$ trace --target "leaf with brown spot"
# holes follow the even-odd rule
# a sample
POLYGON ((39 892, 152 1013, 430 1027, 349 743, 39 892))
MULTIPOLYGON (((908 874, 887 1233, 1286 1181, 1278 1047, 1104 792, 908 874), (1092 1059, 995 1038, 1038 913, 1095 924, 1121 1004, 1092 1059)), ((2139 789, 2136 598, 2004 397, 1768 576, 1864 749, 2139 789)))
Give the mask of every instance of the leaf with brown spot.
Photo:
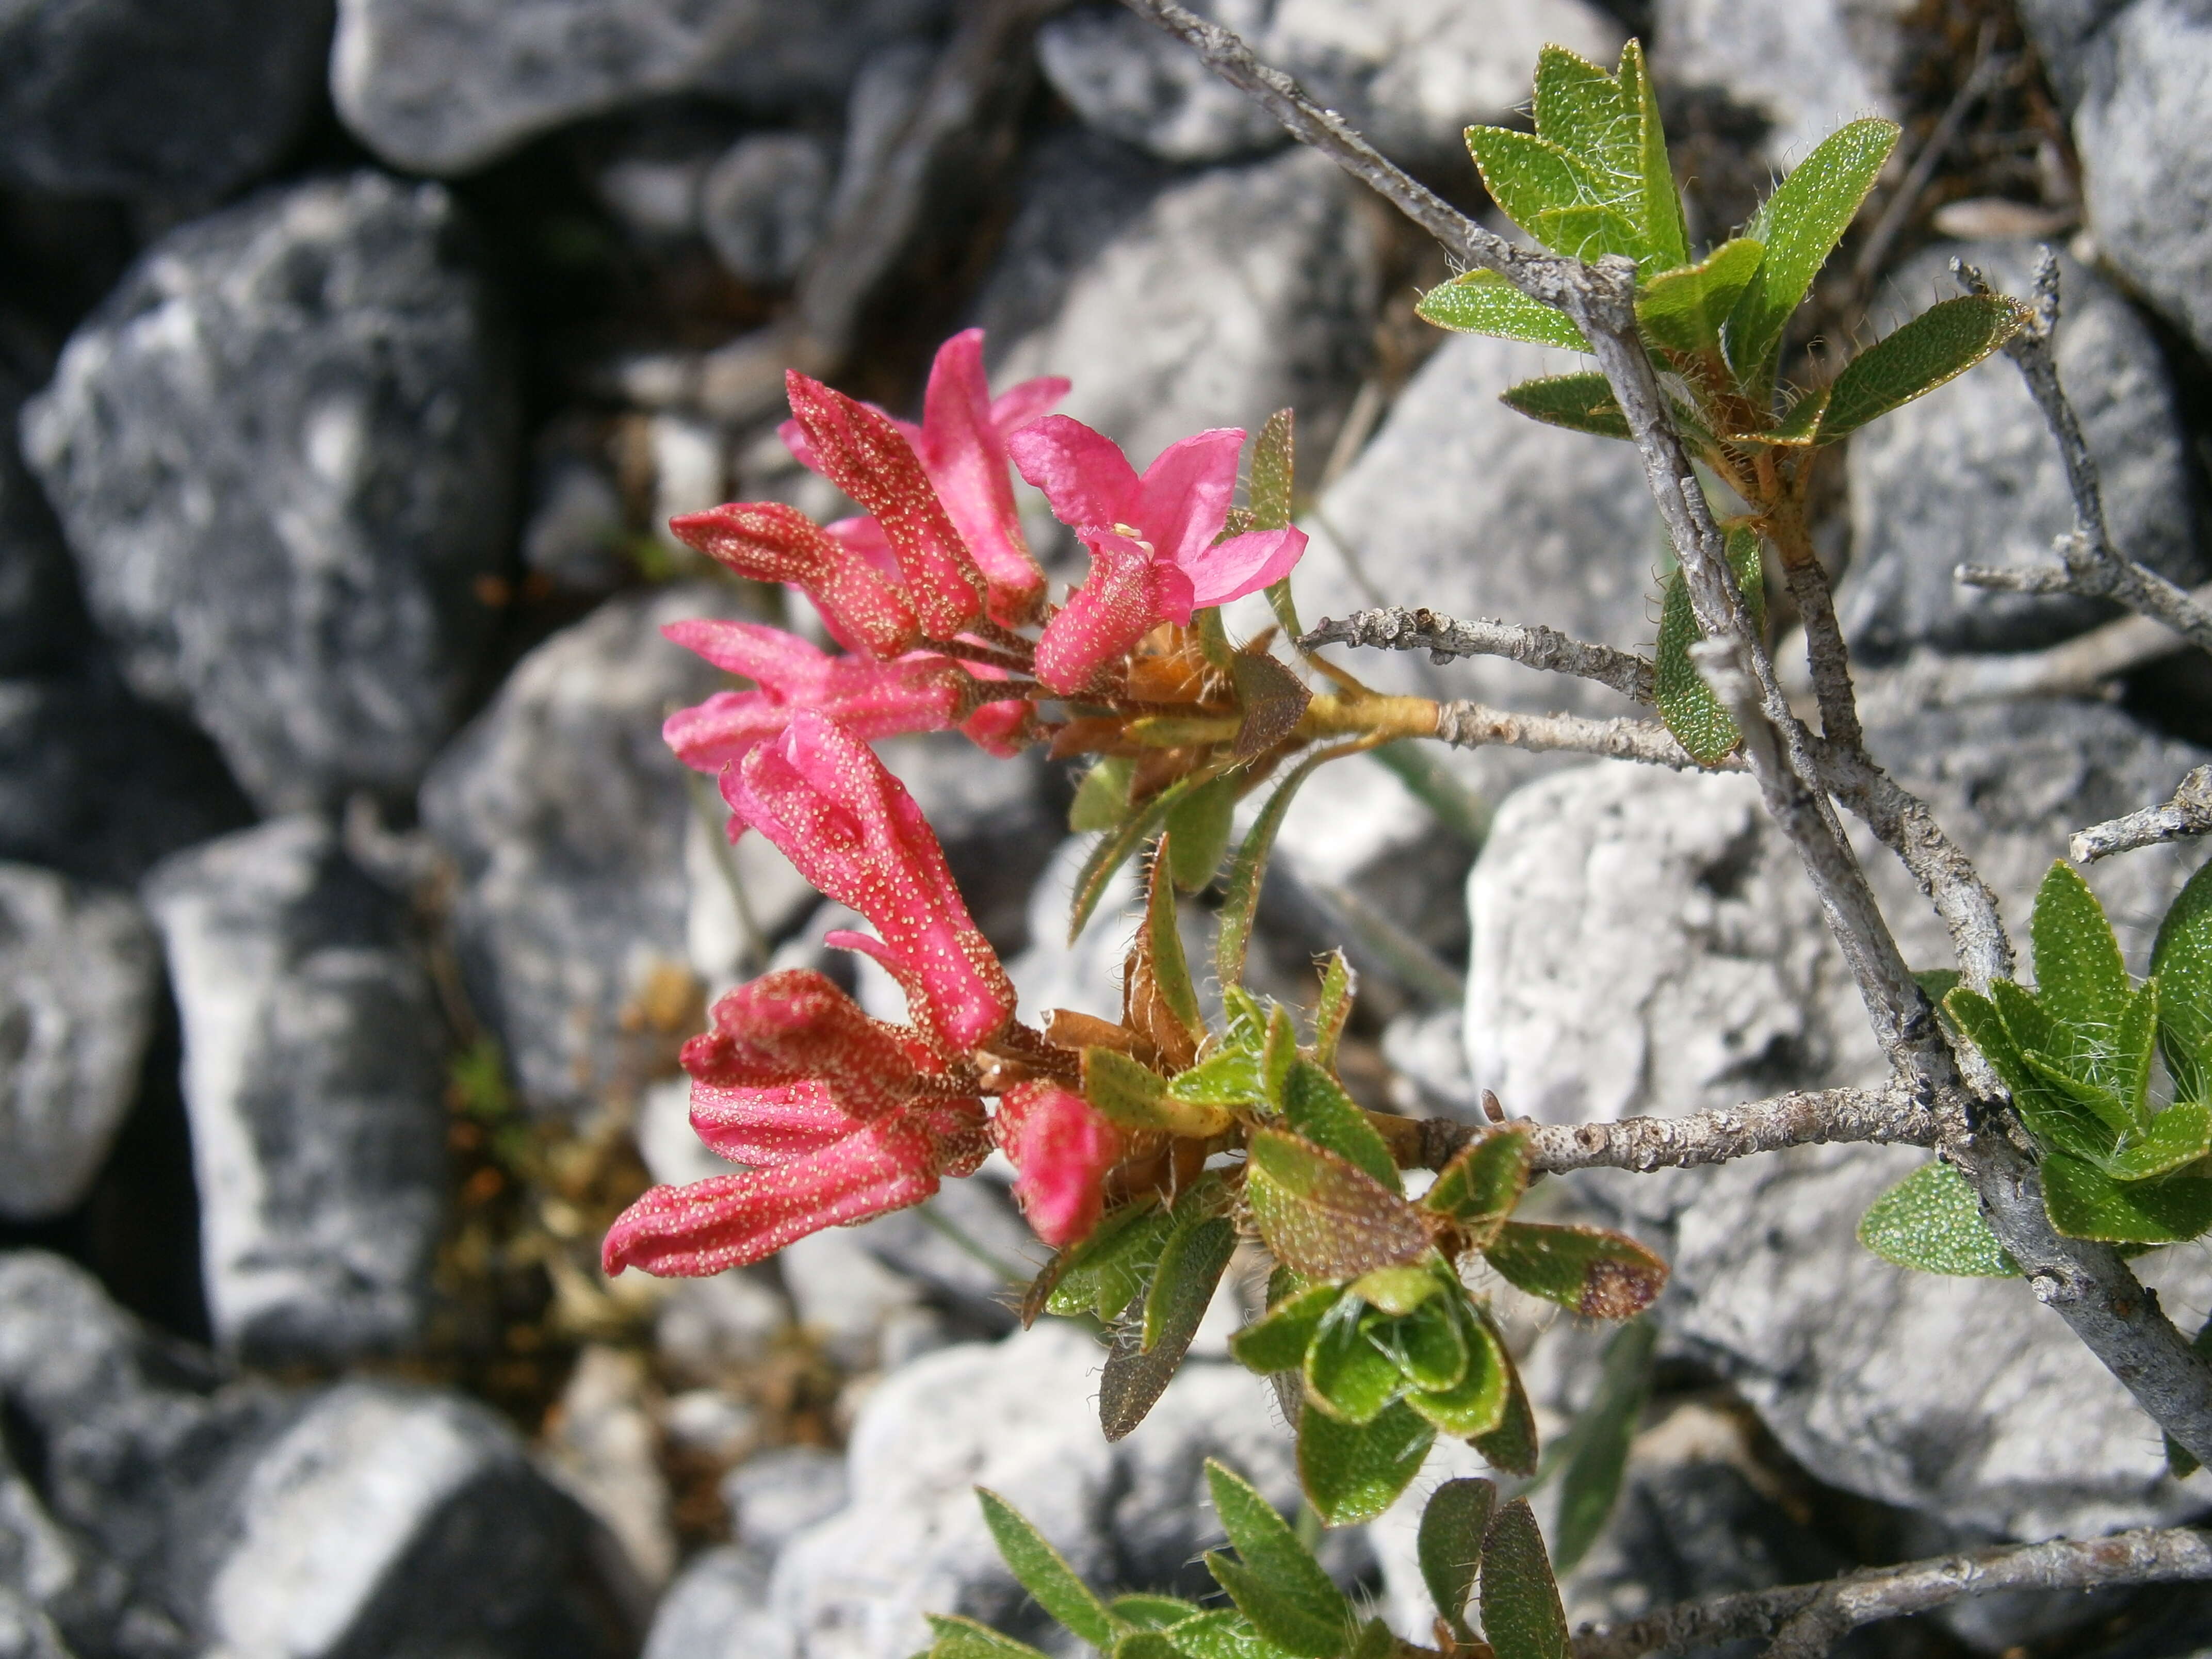
POLYGON ((1486 1259, 1502 1276, 1524 1291, 1550 1299, 1588 1316, 1619 1319, 1632 1317, 1650 1305, 1663 1287, 1669 1270, 1661 1259, 1632 1239, 1602 1229, 1506 1222, 1483 1251, 1486 1259))
POLYGON ((1231 752, 1237 760, 1249 760, 1270 750, 1292 734, 1311 700, 1311 693, 1299 679, 1271 655, 1245 652, 1233 658, 1231 670, 1243 715, 1231 752))
POLYGON ((1246 1193, 1255 1223, 1278 1260, 1296 1272, 1315 1279, 1351 1279, 1378 1268, 1419 1260, 1429 1249, 1428 1234, 1414 1208, 1349 1161, 1294 1134, 1264 1128, 1251 1133, 1248 1155, 1246 1193))
POLYGON ((1472 1249, 1481 1249, 1490 1243, 1519 1202, 1528 1182, 1529 1133, 1525 1127, 1495 1129, 1473 1140, 1446 1164, 1421 1200, 1423 1207, 1449 1218, 1472 1249))
POLYGON ((1152 863, 1146 914, 1124 963, 1124 1024, 1146 1041, 1168 1072, 1179 1073, 1193 1065, 1206 1029, 1179 933, 1170 859, 1170 837, 1163 834, 1152 863))

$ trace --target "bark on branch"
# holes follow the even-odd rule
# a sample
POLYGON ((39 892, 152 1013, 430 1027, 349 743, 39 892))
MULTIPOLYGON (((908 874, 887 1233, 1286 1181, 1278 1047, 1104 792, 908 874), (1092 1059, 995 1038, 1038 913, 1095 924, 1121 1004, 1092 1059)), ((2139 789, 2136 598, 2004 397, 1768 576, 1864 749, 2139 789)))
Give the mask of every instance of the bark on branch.
POLYGON ((1498 744, 1540 752, 1558 751, 1576 752, 1686 770, 1743 770, 1741 763, 1730 759, 1708 769, 1688 753, 1666 727, 1657 722, 1627 719, 1601 720, 1566 714, 1522 714, 1470 702, 1455 701, 1438 704, 1436 737, 1455 747, 1473 747, 1498 744))
POLYGON ((1655 666, 1648 659, 1607 646, 1581 641, 1542 624, 1524 625, 1489 619, 1460 620, 1424 607, 1387 607, 1359 611, 1343 619, 1325 618, 1297 642, 1302 649, 1312 650, 1330 643, 1428 653, 1438 665, 1456 657, 1479 655, 1503 657, 1536 670, 1561 673, 1603 684, 1639 703, 1650 704, 1655 697, 1655 666))
POLYGON ((2069 841, 2069 855, 2075 863, 2087 864, 2116 854, 2212 831, 2212 764, 2194 769, 2184 780, 2168 802, 2080 830, 2069 841))
POLYGON ((2197 1528, 2140 1529, 2096 1540, 2054 1541, 1983 1550, 1850 1573, 1829 1582, 1730 1594, 1676 1605, 1620 1625, 1583 1627, 1573 1638, 1574 1659, 1642 1659, 1640 1656, 1696 1650, 1735 1640, 1772 1638, 1765 1659, 1818 1659, 1852 1629, 1884 1620, 1929 1611, 1962 1597, 2020 1589, 2082 1589, 2212 1578, 2212 1535, 2197 1528))

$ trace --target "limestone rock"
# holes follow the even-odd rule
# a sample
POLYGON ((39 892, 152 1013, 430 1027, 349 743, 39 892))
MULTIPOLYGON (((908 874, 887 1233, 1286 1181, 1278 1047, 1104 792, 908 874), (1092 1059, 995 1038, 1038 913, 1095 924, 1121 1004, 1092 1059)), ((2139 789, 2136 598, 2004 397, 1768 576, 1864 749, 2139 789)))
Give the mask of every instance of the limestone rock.
POLYGON ((1896 114, 1896 78, 1905 65, 1906 45, 1900 26, 1912 9, 1906 0, 1658 0, 1652 32, 1656 74, 1662 88, 1717 88, 1738 104, 1760 111, 1771 125, 1762 146, 1768 161, 1784 169, 1796 165, 1832 131, 1861 116, 1896 114))
POLYGON ((428 1267, 441 1221, 445 1182, 442 1032, 427 977, 406 945, 401 900, 374 883, 343 852, 331 827, 310 817, 283 818, 173 857, 149 877, 145 896, 167 945, 185 1038, 184 1088, 198 1180, 204 1267, 210 1316, 224 1346, 261 1359, 338 1358, 407 1345, 427 1316, 428 1267))
POLYGON ((89 605, 136 691, 191 715, 212 735, 247 792, 265 811, 332 802, 354 789, 405 793, 459 716, 490 615, 472 587, 502 553, 512 485, 512 388, 459 210, 445 189, 364 172, 275 190, 179 228, 154 246, 70 341, 52 385, 24 409, 24 445, 76 553, 89 605))
POLYGON ((48 871, 0 863, 0 1215, 15 1223, 46 1219, 71 1208, 88 1191, 135 1097, 159 988, 158 952, 151 929, 139 908, 122 894, 82 888, 48 871))

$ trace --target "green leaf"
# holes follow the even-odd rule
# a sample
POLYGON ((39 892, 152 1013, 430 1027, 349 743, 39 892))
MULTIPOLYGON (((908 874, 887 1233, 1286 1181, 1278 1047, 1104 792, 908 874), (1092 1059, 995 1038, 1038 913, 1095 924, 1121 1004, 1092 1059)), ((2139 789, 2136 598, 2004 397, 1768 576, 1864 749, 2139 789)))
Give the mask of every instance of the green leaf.
POLYGON ((1287 408, 1273 411, 1263 424, 1255 442, 1252 458, 1249 499, 1254 530, 1271 530, 1288 527, 1292 520, 1295 442, 1293 410, 1287 408))
POLYGON ((1380 1617, 1373 1617, 1363 1626, 1350 1652, 1349 1659, 1390 1659, 1396 1649, 1396 1638, 1385 1621, 1380 1617))
POLYGON ((1346 1295, 1343 1285, 1323 1284, 1304 1288, 1274 1304, 1263 1317, 1233 1334, 1229 1340, 1231 1355, 1248 1369, 1261 1375, 1304 1369, 1306 1355, 1324 1316, 1346 1295))
MULTIPOLYGON (((1243 717, 1232 748, 1233 757, 1240 762, 1254 760, 1292 737, 1312 698, 1311 691, 1290 670, 1267 653, 1246 650, 1234 655, 1230 665, 1243 717)), ((1222 843, 1225 848, 1227 833, 1224 827, 1222 843)))
POLYGON ((1290 1072, 1298 1059, 1295 1029, 1288 1008, 1279 1003, 1270 1006, 1260 1065, 1263 1098, 1269 1108, 1277 1112, 1283 1110, 1283 1099, 1290 1072))
POLYGON ((1344 1158, 1394 1193, 1402 1193, 1402 1181, 1389 1146, 1362 1111, 1328 1073, 1310 1060, 1296 1057, 1294 1050, 1280 1094, 1281 1107, 1290 1127, 1308 1139, 1344 1158))
POLYGON ((1486 1479, 1460 1478, 1447 1481, 1432 1493, 1423 1510, 1417 1537, 1417 1554, 1422 1577, 1437 1613, 1462 1643, 1473 1641, 1473 1633, 1463 1616, 1480 1567, 1482 1543, 1497 1503, 1497 1487, 1486 1479))
POLYGON ((1687 237, 1679 195, 1673 179, 1659 108, 1639 41, 1632 37, 1624 46, 1618 77, 1623 106, 1635 118, 1638 149, 1637 167, 1640 198, 1630 213, 1641 228, 1650 263, 1662 270, 1686 264, 1689 258, 1687 237))
MULTIPOLYGON (((2168 1435, 2164 1437, 2166 1455, 2170 1473, 2175 1480, 2185 1480, 2199 1467, 2196 1457, 2168 1435)), ((2212 1360, 2212 1316, 2209 1316, 2191 1343, 2192 1351, 2200 1358, 2212 1360)))
POLYGON ((1333 1069, 1340 1036, 1352 1011, 1358 978, 1341 949, 1332 951, 1325 963, 1315 1017, 1316 1059, 1322 1066, 1333 1069))
POLYGON ((1912 976, 1924 994, 1940 1009, 1948 994, 1963 982, 1963 975, 1959 970, 1951 969, 1914 970, 1912 976))
POLYGON ((1430 1243, 1413 1206, 1352 1164, 1299 1137, 1276 1129, 1254 1130, 1248 1150, 1246 1196, 1255 1224, 1276 1258, 1295 1271, 1316 1279, 1351 1279, 1379 1267, 1413 1262, 1426 1254, 1430 1243))
POLYGON ((1170 1094, 1178 1101, 1225 1107, 1259 1103, 1266 1097, 1259 1054, 1242 1046, 1223 1046, 1194 1066, 1176 1075, 1168 1085, 1170 1094))
POLYGON ((1807 295, 1814 276, 1848 228, 1894 146, 1899 129, 1887 120, 1864 119, 1850 123, 1828 137, 1793 171, 1754 215, 1742 234, 1765 246, 1765 258, 1729 321, 1725 333, 1728 357, 1747 397, 1762 408, 1771 395, 1776 366, 1787 325, 1807 295))
POLYGON ((1188 794, 1210 780, 1194 773, 1169 786, 1100 838, 1079 871, 1072 907, 1068 939, 1073 943, 1095 910, 1113 875, 1142 842, 1152 837, 1173 808, 1188 794))
POLYGON ((2152 955, 2152 970, 2160 985, 2159 1040, 2179 1091, 2185 1098, 2212 1099, 2212 863, 2198 868, 2172 902, 2161 922, 2152 955))
POLYGON ((1114 1124, 1127 1129, 1201 1138, 1220 1133, 1234 1120, 1223 1107, 1193 1103, 1170 1094, 1165 1080, 1129 1055, 1094 1044, 1083 1049, 1082 1083, 1085 1097, 1114 1124))
POLYGON ((2103 1162, 2101 1152, 2137 1127, 2136 1115, 2130 1106, 2111 1090, 2074 1076, 2069 1069, 2051 1057, 2031 1049, 2021 1049, 2021 1060, 2050 1093, 2063 1097, 2101 1122, 2107 1133, 2097 1161, 2103 1162))
POLYGON ((1510 388, 1501 394, 1501 401, 1530 418, 1587 434, 1626 440, 1632 434, 1604 376, 1596 372, 1534 379, 1510 388))
POLYGON ((2051 1152, 2040 1164, 2046 1209, 2056 1230, 2069 1236, 2118 1243, 2160 1244, 2187 1242, 2212 1228, 2212 1180, 2176 1175, 2160 1179, 2123 1183, 2113 1180, 2089 1163, 2064 1152, 2051 1152))
POLYGON ((1359 1277, 1346 1287, 1349 1292, 1394 1319, 1409 1315, 1445 1291, 1447 1280, 1431 1265, 1411 1265, 1378 1268, 1359 1277))
POLYGON ((1217 1460, 1208 1459, 1205 1468, 1218 1516, 1238 1556, 1248 1589, 1264 1592, 1249 1599, 1216 1570, 1218 1556, 1209 1555, 1206 1565, 1261 1635, 1292 1653, 1311 1659, 1335 1659, 1353 1626, 1353 1609, 1290 1526, 1254 1487, 1217 1460))
POLYGON ((1967 295, 1941 301, 1852 359, 1834 383, 1820 420, 1817 442, 1833 443, 1857 428, 1955 378, 2003 344, 2020 327, 2025 314, 2015 302, 1997 295, 1967 295))
POLYGON ((1347 1296, 1339 1300, 1322 1319, 1304 1358, 1304 1372, 1310 1404, 1353 1425, 1369 1423, 1402 1393, 1407 1384, 1399 1367, 1372 1338, 1381 1317, 1358 1298, 1347 1296))
POLYGON ((1207 885, 1218 868, 1232 832, 1236 795, 1236 780, 1225 773, 1197 787, 1178 799, 1164 816, 1164 824, 1172 847, 1170 867, 1176 886, 1185 891, 1198 891, 1207 885))
POLYGON ((1144 1286, 1174 1226, 1174 1216, 1148 1194, 1108 1212, 1089 1237, 1068 1255, 1045 1305, 1050 1312, 1068 1317, 1091 1311, 1103 1320, 1118 1315, 1144 1286))
POLYGON ((2182 1169, 2212 1152, 2212 1106, 2195 1101, 2178 1103, 2158 1115, 2140 1138, 2124 1142, 2120 1152, 2103 1163, 2104 1170, 2114 1179, 2127 1183, 2165 1176, 2182 1169))
POLYGON ((1607 194, 1624 193, 1636 180, 1640 140, 1635 112, 1623 100, 1620 86, 1607 70, 1554 44, 1541 48, 1534 78, 1534 117, 1537 135, 1571 153, 1607 186, 1607 194))
POLYGON ((1224 986, 1242 985, 1244 962, 1261 885, 1272 848, 1297 789, 1328 757, 1326 750, 1303 761, 1279 785, 1261 811, 1233 860, 1218 917, 1215 964, 1224 986))
MULTIPOLYGON (((1678 568, 1668 574, 1663 596, 1656 653, 1654 701, 1662 719, 1685 750, 1705 766, 1716 765, 1734 750, 1741 736, 1698 669, 1690 648, 1704 636, 1695 617, 1684 574, 1678 568)), ((1763 625, 1765 583, 1756 531, 1740 526, 1727 532, 1727 553, 1756 625, 1763 625)))
POLYGON ((2149 1091, 2152 1063, 2155 1054, 2160 989, 2154 975, 2132 993, 2113 1041, 2111 1064, 2113 1087, 2136 1118, 2138 1127, 2147 1127, 2152 1119, 2149 1091))
POLYGON ((1642 1245, 1620 1234, 1594 1228, 1559 1226, 1508 1221, 1483 1252, 1490 1265, 1516 1286, 1590 1316, 1626 1319, 1643 1311, 1658 1295, 1668 1275, 1666 1264, 1642 1245))
POLYGON ((1462 1320, 1451 1304, 1433 1299, 1408 1314, 1393 1318, 1378 1310, 1376 1317, 1387 1321, 1372 1333, 1373 1340, 1389 1355, 1411 1389, 1427 1394, 1447 1393, 1460 1387, 1468 1377, 1471 1346, 1462 1330, 1462 1320))
POLYGON ((1477 1310, 1477 1319, 1489 1334, 1504 1368, 1506 1384, 1505 1407, 1498 1427, 1473 1437, 1473 1444, 1493 1468, 1525 1479, 1534 1479, 1539 1469, 1539 1436, 1533 1410, 1504 1340, 1487 1314, 1477 1310))
POLYGON ((1573 1443, 1563 1473, 1553 1561, 1555 1572, 1570 1572, 1601 1533, 1617 1500, 1630 1449, 1649 1391, 1657 1331, 1652 1322, 1639 1318, 1626 1324, 1609 1340, 1602 1358, 1596 1392, 1568 1434, 1573 1443))
POLYGON ((935 1639, 928 1650, 929 1659, 1048 1659, 1042 1652, 963 1615, 926 1614, 935 1639))
POLYGON ((1131 1626, 1115 1616, 1073 1570, 1062 1555, 1024 1517, 996 1493, 980 1486, 975 1489, 993 1537, 1009 1569, 1048 1615, 1093 1647, 1106 1649, 1131 1626))
POLYGON ((1529 1130, 1516 1127, 1490 1130, 1470 1142, 1446 1164, 1419 1202, 1424 1208, 1451 1217, 1474 1249, 1485 1246, 1521 1200, 1528 1179, 1529 1130))
POLYGON ((1504 1423, 1513 1384, 1511 1370, 1500 1339, 1489 1323, 1466 1311, 1463 1301, 1449 1304, 1467 1353, 1465 1370, 1458 1381, 1446 1388, 1418 1390, 1406 1395, 1405 1405, 1439 1431, 1462 1438, 1475 1438, 1496 1431, 1504 1423))
POLYGON ((1531 135, 1498 127, 1472 125, 1465 131, 1466 142, 1493 202, 1520 228, 1541 239, 1541 216, 1548 211, 1602 201, 1604 192, 1596 178, 1585 165, 1561 146, 1531 135))
POLYGON ((1578 330, 1564 312, 1527 296, 1497 272, 1478 269, 1431 289, 1416 305, 1416 315, 1440 328, 1584 352, 1589 348, 1578 330))
POLYGON ((1203 1040, 1207 1030, 1179 933, 1174 881, 1170 878, 1176 849, 1171 832, 1164 838, 1151 875, 1146 921, 1152 981, 1162 1001, 1195 1042, 1203 1040))
MULTIPOLYGON (((2118 1024, 2130 993, 2130 983, 2117 940, 2099 901, 2078 872, 2062 860, 2054 862, 2039 888, 2031 920, 2037 998, 2055 1024, 2086 1036, 2109 1032, 2118 1024)), ((2063 1060, 2087 1051, 2078 1040, 2063 1048, 2055 1042, 2047 1044, 2054 1056, 2063 1060)))
POLYGON ((1129 810, 1129 792, 1134 765, 1133 759, 1109 756, 1099 760, 1085 773, 1071 805, 1068 823, 1072 833, 1110 830, 1119 825, 1129 810))
POLYGON ((1859 1240, 1868 1250, 1897 1265, 1924 1272, 1958 1276, 2006 1278, 2017 1276, 2019 1269, 1989 1228, 1972 1189, 1955 1168, 1939 1160, 1923 1166, 1875 1200, 1856 1229, 1859 1240))
POLYGON ((1146 1318, 1119 1328, 1101 1376, 1099 1403, 1102 1428, 1109 1442, 1121 1439, 1140 1423, 1170 1382, 1198 1328, 1235 1246, 1235 1229, 1225 1217, 1213 1216, 1200 1223, 1164 1250, 1146 1304, 1146 1318))
POLYGON ((2047 1085, 2026 1060, 2027 1046, 2021 1040, 2048 1044, 2054 1036, 2051 1021, 2034 998, 2012 981, 1994 981, 1987 1000, 1961 986, 1947 996, 1944 1006, 2003 1080, 2023 1121, 2043 1145, 2098 1161, 2114 1150, 2114 1134, 2094 1110, 2047 1085))
POLYGON ((1201 1613, 1168 1628, 1164 1633, 1186 1659, 1288 1659, 1288 1650, 1261 1636, 1243 1614, 1231 1607, 1201 1613))
POLYGON ((1149 1593, 1128 1593, 1115 1596, 1107 1603, 1109 1612, 1119 1620, 1140 1630, 1164 1630, 1201 1614, 1203 1611, 1197 1603, 1170 1595, 1149 1593))
POLYGON ((1540 240, 1557 252, 1589 263, 1611 254, 1641 261, 1649 251, 1639 228, 1621 210, 1608 204, 1586 204, 1546 210, 1539 215, 1535 233, 1540 240))
POLYGON ((1122 1634, 1105 1650, 1111 1659, 1176 1659, 1180 1651, 1163 1632, 1150 1631, 1133 1631, 1122 1634))
POLYGON ((1318 1410, 1304 1413, 1300 1419, 1297 1454, 1301 1479, 1309 1500, 1328 1526, 1346 1526, 1371 1521, 1388 1509, 1418 1473, 1435 1438, 1436 1430, 1402 1401, 1391 1406, 1366 1425, 1350 1425, 1318 1410))
POLYGON ((1194 1307, 1200 1318, 1211 1300, 1233 1245, 1233 1225, 1220 1212, 1221 1194, 1218 1177, 1211 1177, 1183 1194, 1175 1207, 1176 1224, 1161 1254, 1146 1296, 1143 1316, 1142 1347, 1148 1354, 1174 1339, 1187 1320, 1194 1332, 1195 1321, 1188 1318, 1194 1307), (1223 1247, 1223 1228, 1228 1229, 1229 1245, 1223 1247))
POLYGON ((1499 1659, 1569 1659, 1569 1636, 1564 1612, 1540 1531, 1525 1499, 1517 1498, 1500 1510, 1492 1522, 1483 1547, 1480 1590, 1484 1633, 1499 1659))
POLYGON ((1765 251, 1760 244, 1746 237, 1729 240, 1698 263, 1659 275, 1643 285, 1635 301, 1638 319, 1648 339, 1660 347, 1688 353, 1699 353, 1718 344, 1722 328, 1759 264, 1765 251))

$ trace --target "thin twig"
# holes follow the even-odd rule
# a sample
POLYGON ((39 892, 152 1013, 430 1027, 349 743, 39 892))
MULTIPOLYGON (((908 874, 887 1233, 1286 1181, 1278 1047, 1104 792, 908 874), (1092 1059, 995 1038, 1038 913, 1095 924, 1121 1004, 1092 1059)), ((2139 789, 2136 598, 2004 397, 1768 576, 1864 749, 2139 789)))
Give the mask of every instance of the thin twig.
POLYGON ((1559 307, 1577 325, 1613 391, 1644 464, 1647 482, 1680 562, 1693 613, 1710 650, 1706 671, 1745 736, 1743 750, 1768 810, 1796 847, 1901 1087, 1936 1103, 1952 1159, 1976 1188, 1994 1231, 2038 1291, 2164 1428, 2203 1462, 2212 1462, 2212 1373, 2111 1248, 2060 1237, 2050 1225, 2032 1163, 1998 1131, 1974 1122, 1965 1081, 1925 997, 1910 974, 1827 800, 1815 740, 1796 715, 1751 618, 1716 523, 1638 329, 1632 263, 1611 256, 1591 264, 1516 249, 1468 219, 1384 160, 1338 117, 1312 104, 1289 77, 1260 64, 1239 39, 1167 0, 1123 0, 1132 10, 1191 42, 1223 77, 1247 91, 1291 131, 1376 189, 1468 264, 1495 270, 1528 296, 1559 307))
POLYGON ((1816 1659, 1851 1630, 1873 1622, 1932 1610, 1963 1597, 2021 1589, 2081 1589, 2212 1578, 2212 1535, 2197 1528, 2136 1530, 2095 1540, 2054 1541, 1993 1548, 1854 1572, 1827 1582, 1728 1594, 1675 1605, 1617 1626, 1583 1627, 1573 1638, 1574 1659, 1641 1659, 1641 1656, 1698 1650, 1738 1640, 1774 1638, 1766 1659, 1816 1659))
POLYGON ((1438 704, 1436 737, 1449 744, 1468 748, 1497 744, 1538 752, 1573 752, 1687 770, 1743 770, 1742 763, 1731 758, 1708 769, 1686 751, 1671 732, 1659 722, 1623 718, 1601 720, 1561 714, 1522 714, 1464 700, 1438 704))
MULTIPOLYGON (((2165 623, 2146 616, 2127 616, 2039 651, 1948 656, 1918 653, 1869 686, 1869 702, 1904 710, 2033 698, 2094 696, 2108 681, 2189 647, 2165 623)), ((2200 604, 2212 604, 2212 584, 2196 589, 2191 598, 2200 604)))
POLYGON ((2080 830, 2069 841, 2069 856, 2075 863, 2087 864, 2113 854, 2212 831, 2212 764, 2194 769, 2184 779, 2170 801, 2080 830))
MULTIPOLYGON (((2052 573, 2006 574, 2001 582, 2019 591, 2062 592, 2113 599, 2139 615, 2154 617, 2203 649, 2212 650, 2212 611, 2157 572, 2123 554, 2112 543, 2102 500, 2099 469, 2059 379, 2053 345, 2059 313, 2060 275, 2056 255, 2046 246, 2039 260, 2028 319, 2003 347, 2021 371, 2058 446, 2073 503, 2075 528, 2057 544, 2066 580, 2063 586, 2046 586, 2052 573)), ((1976 294, 1991 291, 1978 270, 1954 259, 1953 268, 1961 283, 1976 294)), ((1990 572, 1969 566, 1959 571, 1960 580, 1980 586, 1990 572)))
POLYGON ((1605 684, 1642 704, 1654 702, 1655 668, 1648 659, 1610 647, 1578 641, 1547 626, 1515 624, 1490 619, 1460 620, 1424 607, 1387 607, 1359 611, 1343 619, 1324 618, 1297 642, 1303 649, 1312 650, 1330 643, 1406 651, 1427 649, 1433 663, 1442 664, 1456 657, 1479 655, 1501 656, 1534 669, 1571 675, 1605 684))
POLYGON ((1972 108, 2014 69, 2017 60, 2009 55, 1992 56, 1994 27, 1985 24, 1979 39, 1972 70, 1917 154, 1905 176, 1889 198, 1855 262, 1852 274, 1854 287, 1863 295, 1881 269, 1890 247, 1918 205, 1972 108))

